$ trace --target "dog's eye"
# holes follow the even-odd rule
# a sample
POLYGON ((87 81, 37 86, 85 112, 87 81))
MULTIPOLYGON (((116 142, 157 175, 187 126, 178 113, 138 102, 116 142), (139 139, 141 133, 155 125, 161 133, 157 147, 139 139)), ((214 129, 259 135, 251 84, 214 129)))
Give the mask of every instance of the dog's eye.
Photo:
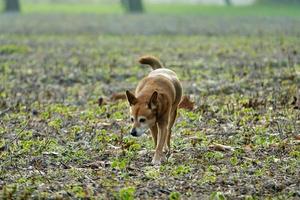
POLYGON ((134 122, 134 118, 132 116, 131 118, 131 122, 134 122))
POLYGON ((141 123, 145 122, 147 120, 143 118, 142 118, 138 121, 141 123))

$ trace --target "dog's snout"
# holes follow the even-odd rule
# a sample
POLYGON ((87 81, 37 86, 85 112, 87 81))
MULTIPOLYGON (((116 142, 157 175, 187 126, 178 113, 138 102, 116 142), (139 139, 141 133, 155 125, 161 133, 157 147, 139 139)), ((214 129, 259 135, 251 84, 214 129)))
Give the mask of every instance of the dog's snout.
POLYGON ((131 131, 131 135, 136 137, 137 136, 137 132, 135 128, 134 127, 131 131))

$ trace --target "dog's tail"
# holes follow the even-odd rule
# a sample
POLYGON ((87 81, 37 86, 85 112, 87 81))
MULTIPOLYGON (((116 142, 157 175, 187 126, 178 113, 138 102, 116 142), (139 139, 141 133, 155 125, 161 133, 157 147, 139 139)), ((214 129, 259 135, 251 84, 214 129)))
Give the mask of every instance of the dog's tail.
POLYGON ((139 63, 144 64, 150 65, 151 66, 153 70, 161 68, 163 68, 163 66, 159 59, 155 58, 157 57, 151 56, 143 56, 139 58, 139 63))

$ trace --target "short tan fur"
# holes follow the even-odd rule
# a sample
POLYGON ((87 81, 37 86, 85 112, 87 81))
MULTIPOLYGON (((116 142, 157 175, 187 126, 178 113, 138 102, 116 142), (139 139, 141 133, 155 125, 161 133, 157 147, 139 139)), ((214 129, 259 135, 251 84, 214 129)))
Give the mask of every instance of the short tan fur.
POLYGON ((165 160, 165 156, 163 152, 163 148, 168 151, 170 151, 171 128, 173 127, 176 118, 178 105, 181 99, 182 93, 182 87, 180 82, 177 77, 176 73, 169 69, 165 68, 158 59, 152 56, 144 56, 139 59, 140 64, 146 64, 151 66, 153 70, 144 78, 139 82, 134 94, 126 90, 126 96, 130 106, 130 113, 132 124, 131 136, 140 136, 149 129, 150 129, 155 145, 155 153, 152 162, 153 164, 158 165, 165 160))

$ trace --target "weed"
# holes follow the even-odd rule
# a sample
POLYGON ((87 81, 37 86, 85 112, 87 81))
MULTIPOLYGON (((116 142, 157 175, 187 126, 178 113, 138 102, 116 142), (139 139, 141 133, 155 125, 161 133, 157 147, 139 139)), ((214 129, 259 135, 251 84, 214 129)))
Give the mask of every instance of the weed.
POLYGON ((118 199, 123 200, 132 200, 134 199, 134 195, 136 190, 134 187, 126 187, 128 188, 123 188, 119 191, 118 196, 117 194, 118 199))
POLYGON ((169 200, 180 200, 181 198, 180 197, 180 193, 178 192, 171 192, 169 195, 169 200))

